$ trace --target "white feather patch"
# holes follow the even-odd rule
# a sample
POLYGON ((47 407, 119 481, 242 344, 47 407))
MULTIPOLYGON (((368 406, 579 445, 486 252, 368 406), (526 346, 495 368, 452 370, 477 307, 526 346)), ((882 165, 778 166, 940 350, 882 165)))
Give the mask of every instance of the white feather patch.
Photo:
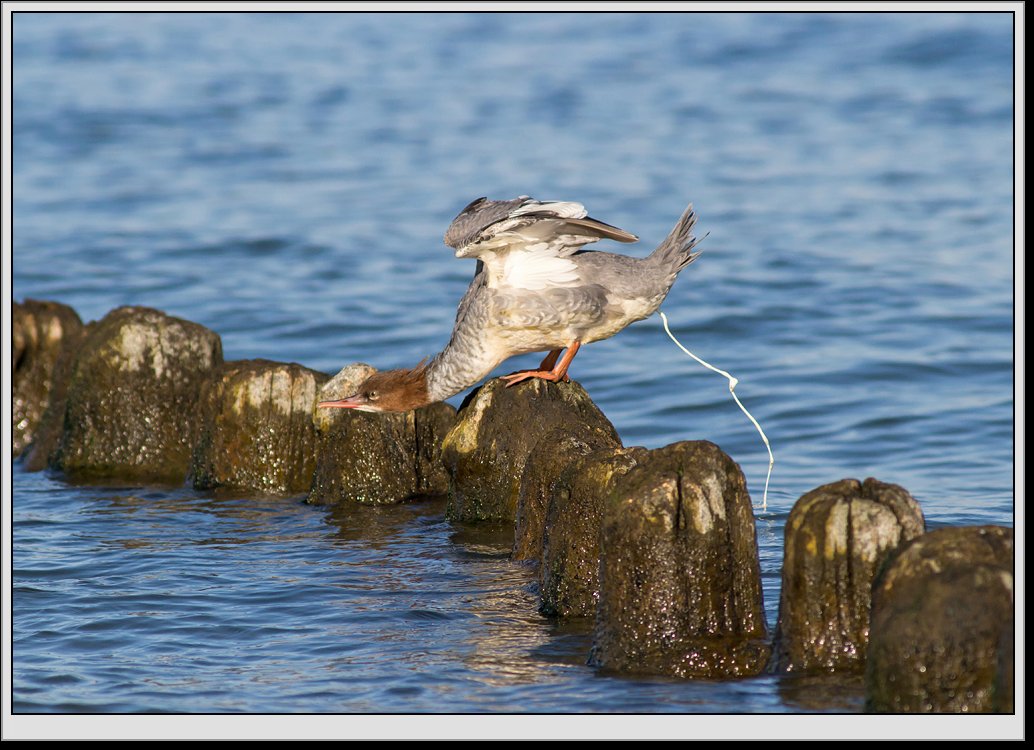
POLYGON ((508 253, 498 260, 502 266, 498 278, 499 286, 508 286, 521 289, 540 290, 551 287, 568 286, 580 283, 577 265, 570 259, 556 256, 554 248, 547 244, 538 244, 508 253))

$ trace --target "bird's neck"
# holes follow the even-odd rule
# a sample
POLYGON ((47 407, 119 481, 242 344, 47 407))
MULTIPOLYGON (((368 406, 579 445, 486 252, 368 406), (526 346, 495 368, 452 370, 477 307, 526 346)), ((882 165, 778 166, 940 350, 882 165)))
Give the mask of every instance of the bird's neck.
POLYGON ((462 391, 479 382, 499 363, 474 336, 454 336, 447 346, 426 365, 426 382, 428 398, 431 402, 442 401, 462 391))
POLYGON ((489 323, 492 316, 491 303, 491 293, 487 285, 488 274, 483 261, 479 260, 474 278, 458 309, 456 322, 449 341, 443 350, 436 355, 426 367, 426 379, 429 398, 433 401, 442 401, 466 389, 482 380, 507 356, 513 352, 500 352, 499 342, 494 340, 489 323))

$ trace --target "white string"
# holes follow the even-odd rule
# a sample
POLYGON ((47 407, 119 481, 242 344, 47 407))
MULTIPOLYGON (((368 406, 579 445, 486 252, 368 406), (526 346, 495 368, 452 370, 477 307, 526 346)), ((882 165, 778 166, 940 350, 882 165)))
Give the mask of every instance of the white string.
POLYGON ((665 312, 660 312, 660 316, 667 334, 680 349, 699 363, 709 369, 726 377, 729 381, 729 389, 732 396, 739 407, 755 426, 762 438, 768 450, 769 458, 769 463, 764 490, 762 510, 767 510, 767 492, 774 462, 774 458, 769 441, 758 422, 743 405, 733 390, 739 381, 729 373, 713 366, 695 355, 679 342, 670 330, 665 312))

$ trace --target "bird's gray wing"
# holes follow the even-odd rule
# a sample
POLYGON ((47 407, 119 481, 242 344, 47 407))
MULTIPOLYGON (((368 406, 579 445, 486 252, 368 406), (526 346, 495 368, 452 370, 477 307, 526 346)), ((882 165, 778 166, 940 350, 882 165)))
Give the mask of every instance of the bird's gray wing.
POLYGON ((470 203, 453 221, 445 235, 446 244, 456 249, 458 257, 477 257, 488 260, 515 251, 533 251, 539 256, 546 255, 561 257, 575 253, 584 245, 603 239, 610 239, 622 242, 635 242, 639 237, 618 228, 587 216, 585 208, 579 203, 556 201, 537 201, 525 196, 509 201, 492 201, 482 198, 470 203))
POLYGON ((526 196, 521 196, 516 199, 505 201, 491 201, 484 197, 476 199, 469 204, 457 215, 448 228, 444 236, 445 244, 455 249, 459 249, 473 243, 485 229, 509 216, 511 212, 530 199, 526 196))
POLYGON ((606 239, 628 243, 637 241, 639 237, 618 228, 589 217, 558 217, 545 213, 534 213, 521 215, 495 225, 493 235, 483 243, 490 247, 504 244, 510 249, 544 249, 551 254, 563 257, 575 253, 584 245, 606 239))

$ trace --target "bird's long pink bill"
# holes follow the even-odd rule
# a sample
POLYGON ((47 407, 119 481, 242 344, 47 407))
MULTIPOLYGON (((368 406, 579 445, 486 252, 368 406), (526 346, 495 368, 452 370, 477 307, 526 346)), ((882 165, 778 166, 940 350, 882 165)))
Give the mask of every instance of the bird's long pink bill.
POLYGON ((318 403, 318 408, 357 408, 363 404, 357 396, 353 396, 345 399, 332 401, 323 401, 318 403))

